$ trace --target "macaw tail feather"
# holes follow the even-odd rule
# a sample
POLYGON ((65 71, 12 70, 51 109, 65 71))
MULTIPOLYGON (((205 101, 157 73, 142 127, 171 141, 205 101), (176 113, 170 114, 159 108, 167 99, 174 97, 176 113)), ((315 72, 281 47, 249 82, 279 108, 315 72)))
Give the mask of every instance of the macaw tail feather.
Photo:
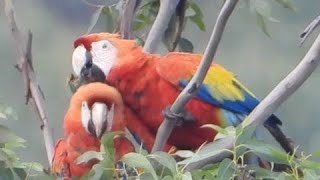
POLYGON ((286 136, 283 132, 280 127, 281 123, 281 122, 275 115, 272 115, 264 124, 264 126, 270 133, 280 145, 285 151, 291 155, 294 154, 294 145, 291 139, 286 136), (280 123, 274 123, 276 122, 280 122, 280 123))

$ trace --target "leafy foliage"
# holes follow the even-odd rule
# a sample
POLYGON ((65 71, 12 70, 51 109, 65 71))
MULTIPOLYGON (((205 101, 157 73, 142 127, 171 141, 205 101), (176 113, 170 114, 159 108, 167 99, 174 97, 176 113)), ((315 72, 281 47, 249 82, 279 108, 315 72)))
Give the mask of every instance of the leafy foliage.
MULTIPOLYGON (((42 165, 38 163, 34 162, 24 162, 17 156, 16 151, 17 150, 25 147, 25 140, 17 136, 10 130, 6 127, 0 124, 0 179, 8 180, 15 179, 27 179, 31 178, 35 176, 40 177, 45 177, 50 178, 46 174, 42 165)), ((17 115, 11 107, 2 105, 0 107, 0 112, 1 118, 8 119, 8 118, 13 119, 17 119, 17 115)))
POLYGON ((234 178, 255 179, 286 179, 290 180, 297 179, 317 179, 320 174, 320 163, 310 160, 310 155, 306 157, 303 153, 297 157, 289 155, 260 140, 257 140, 254 136, 255 126, 240 127, 228 127, 224 129, 218 128, 213 125, 207 125, 203 127, 215 129, 226 136, 233 136, 237 139, 234 150, 227 150, 217 146, 208 144, 201 147, 196 151, 181 150, 174 153, 173 156, 165 152, 157 152, 153 154, 144 154, 132 152, 122 157, 121 161, 122 167, 115 166, 114 158, 114 154, 113 143, 114 136, 120 135, 119 132, 107 134, 103 136, 102 144, 100 148, 101 152, 89 152, 78 158, 87 161, 94 159, 101 159, 84 178, 99 180, 112 178, 119 179, 124 176, 128 179, 134 178, 147 179, 160 179, 171 180, 176 179, 180 180, 191 179, 230 179, 234 178), (186 171, 186 167, 191 163, 195 163, 222 151, 228 151, 233 155, 219 163, 215 164, 209 164, 200 169, 186 171), (267 169, 260 167, 256 164, 246 164, 245 157, 249 154, 258 160, 264 160, 270 162, 271 169, 267 169), (285 167, 285 169, 278 172, 276 166, 285 167))
MULTIPOLYGON (((181 36, 185 26, 185 23, 189 20, 195 24, 201 31, 205 31, 206 27, 203 19, 204 17, 200 7, 195 3, 190 0, 181 0, 177 7, 176 11, 172 17, 164 35, 163 39, 163 43, 168 50, 169 51, 174 51, 178 46, 178 50, 184 52, 193 52, 193 46, 192 42, 185 37, 181 36)), ((134 20, 133 25, 133 29, 139 42, 143 45, 146 37, 147 32, 150 28, 156 17, 159 10, 160 2, 159 0, 143 0, 137 10, 134 20)), ((88 4, 96 9, 95 10, 91 18, 87 33, 90 33, 98 22, 101 17, 104 17, 103 20, 106 24, 106 32, 114 32, 118 31, 119 27, 119 20, 121 19, 120 15, 123 10, 121 7, 123 2, 119 0, 118 4, 104 5, 98 5, 88 4)))
MULTIPOLYGON (((280 21, 272 17, 271 6, 271 1, 265 0, 246 0, 247 5, 249 6, 250 10, 256 17, 256 21, 257 25, 259 26, 266 36, 270 37, 270 34, 268 30, 267 29, 266 21, 274 22, 278 22, 280 21)), ((285 8, 295 12, 297 10, 296 9, 290 0, 273 0, 285 8)))

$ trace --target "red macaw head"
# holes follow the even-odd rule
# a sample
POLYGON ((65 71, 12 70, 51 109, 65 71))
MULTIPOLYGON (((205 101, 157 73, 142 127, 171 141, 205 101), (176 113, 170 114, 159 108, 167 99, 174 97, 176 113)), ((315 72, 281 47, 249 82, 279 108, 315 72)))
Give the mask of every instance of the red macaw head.
POLYGON ((120 39, 120 35, 116 34, 104 33, 95 33, 97 34, 84 35, 77 39, 74 43, 74 47, 75 49, 72 56, 72 64, 74 72, 77 77, 81 77, 85 82, 93 82, 97 81, 100 82, 104 82, 106 78, 109 74, 112 69, 124 62, 120 62, 121 57, 128 55, 133 48, 142 48, 137 46, 135 40, 128 40, 120 39))
MULTIPOLYGON (((76 162, 77 158, 83 153, 91 150, 94 151, 99 151, 100 145, 100 139, 103 133, 110 131, 124 131, 125 126, 124 115, 124 105, 120 93, 114 88, 103 83, 95 82, 97 83, 91 83, 81 86, 72 96, 69 107, 64 119, 64 137, 58 141, 55 147, 55 151, 52 164, 52 171, 65 177, 81 176, 90 170, 93 165, 98 162, 95 160, 89 161, 88 163, 78 164, 76 162)), ((125 141, 118 136, 115 140, 120 142, 125 141)), ((120 156, 124 154, 124 153, 116 155, 116 159, 118 160, 120 156)), ((115 142, 115 149, 117 145, 115 142)))
POLYGON ((72 97, 69 108, 65 116, 64 123, 64 131, 65 135, 72 133, 80 133, 83 135, 89 134, 99 139, 107 129, 107 131, 116 130, 123 130, 125 126, 125 123, 123 119, 123 115, 124 107, 121 95, 116 89, 103 83, 90 83, 79 88, 72 97))

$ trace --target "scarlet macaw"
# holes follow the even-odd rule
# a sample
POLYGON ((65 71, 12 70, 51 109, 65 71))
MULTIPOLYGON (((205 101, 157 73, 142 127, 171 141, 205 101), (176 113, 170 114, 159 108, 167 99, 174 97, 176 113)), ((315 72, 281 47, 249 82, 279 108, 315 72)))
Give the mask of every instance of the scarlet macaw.
MULTIPOLYGON (((127 122, 130 123, 135 120, 135 117, 130 114, 131 121, 124 121, 124 119, 130 112, 124 105, 120 94, 116 89, 103 83, 93 83, 81 86, 72 97, 69 108, 65 116, 63 128, 65 136, 56 143, 52 166, 52 171, 64 176, 65 178, 74 177, 80 177, 90 170, 91 168, 97 161, 93 160, 83 164, 77 164, 76 161, 79 156, 85 152, 92 150, 93 151, 100 151, 100 138, 105 131, 124 131, 127 122)), ((114 141, 114 147, 116 150, 116 161, 120 159, 125 154, 134 150, 133 146, 129 140, 122 136, 116 138, 114 141)))
MULTIPOLYGON (((131 109, 145 127, 147 127, 155 136, 158 128, 162 122, 163 118, 161 114, 166 107, 174 102, 178 95, 192 77, 200 63, 201 55, 197 54, 175 52, 169 53, 163 57, 153 54, 144 53, 134 40, 128 40, 120 39, 119 34, 99 33, 81 36, 74 43, 74 50, 72 58, 73 69, 76 76, 87 82, 104 82, 118 89, 121 94, 126 106, 131 109)), ((239 82, 233 74, 217 64, 212 64, 204 80, 196 94, 185 106, 185 110, 191 114, 192 120, 185 123, 178 127, 175 127, 167 143, 181 149, 193 149, 199 147, 203 142, 212 140, 217 133, 209 129, 200 127, 205 124, 214 124, 224 127, 232 125, 236 126, 256 107, 259 101, 252 93, 239 82)), ((292 152, 291 146, 279 127, 283 123, 273 114, 265 123, 264 125, 279 142, 287 152, 292 152)), ((146 137, 139 137, 144 142, 146 137)))

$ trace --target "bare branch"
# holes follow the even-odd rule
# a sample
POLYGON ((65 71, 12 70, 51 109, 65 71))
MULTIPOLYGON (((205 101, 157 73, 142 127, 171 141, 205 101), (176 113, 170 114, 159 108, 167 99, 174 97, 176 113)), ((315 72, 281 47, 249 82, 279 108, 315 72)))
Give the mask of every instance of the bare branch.
MULTIPOLYGON (((281 81, 252 112, 248 117, 247 120, 242 123, 243 127, 252 124, 263 124, 265 120, 273 114, 276 109, 290 97, 305 81, 314 71, 318 65, 320 61, 320 36, 319 34, 312 46, 304 57, 294 70, 289 73, 288 76, 281 81)), ((208 158, 208 161, 204 161, 191 164, 185 169, 190 170, 202 167, 207 164, 210 158, 211 163, 219 162, 219 159, 215 159, 215 157, 223 156, 225 154, 221 153, 208 158)), ((224 145, 220 148, 225 149, 231 149, 229 145, 234 143, 236 139, 230 138, 225 138, 220 140, 224 145)), ((220 141, 218 145, 222 144, 220 141)), ((216 145, 216 142, 212 143, 216 145)))
POLYGON ((44 140, 48 159, 50 167, 51 167, 51 163, 53 155, 53 141, 49 129, 47 119, 47 113, 44 107, 44 99, 41 90, 35 77, 35 74, 32 63, 32 33, 29 31, 26 44, 23 38, 22 39, 22 34, 18 28, 15 19, 14 9, 11 0, 5 0, 5 10, 11 32, 13 39, 17 52, 18 63, 17 63, 16 67, 22 76, 25 88, 26 104, 31 104, 34 109, 40 120, 40 128, 43 135, 44 140))
POLYGON ((319 35, 307 53, 295 69, 272 90, 268 95, 250 114, 248 118, 248 124, 262 124, 274 111, 294 93, 304 82, 312 73, 318 65, 320 61, 320 35, 319 35))
MULTIPOLYGON (((170 109, 171 113, 175 114, 179 114, 183 109, 186 104, 193 96, 198 89, 204 79, 209 68, 212 63, 215 54, 221 38, 227 21, 235 7, 238 1, 239 0, 227 0, 221 10, 218 17, 211 36, 207 47, 201 61, 200 65, 192 79, 180 94, 175 101, 170 109)), ((177 121, 173 119, 168 119, 166 118, 161 125, 158 130, 155 143, 153 147, 152 152, 156 152, 157 151, 162 150, 174 127, 177 121)))
POLYGON ((156 50, 159 44, 160 43, 164 33, 167 28, 172 15, 175 11, 176 7, 179 2, 179 0, 161 0, 160 2, 160 6, 159 11, 146 40, 143 51, 146 52, 150 53, 154 53, 156 50))
POLYGON ((320 16, 319 16, 315 18, 306 28, 300 35, 301 39, 302 38, 300 43, 300 47, 303 44, 306 39, 313 31, 316 27, 320 25, 320 16))
POLYGON ((133 20, 135 12, 141 1, 142 0, 122 0, 125 1, 121 14, 120 33, 122 38, 125 39, 131 39, 133 38, 132 29, 133 20))

